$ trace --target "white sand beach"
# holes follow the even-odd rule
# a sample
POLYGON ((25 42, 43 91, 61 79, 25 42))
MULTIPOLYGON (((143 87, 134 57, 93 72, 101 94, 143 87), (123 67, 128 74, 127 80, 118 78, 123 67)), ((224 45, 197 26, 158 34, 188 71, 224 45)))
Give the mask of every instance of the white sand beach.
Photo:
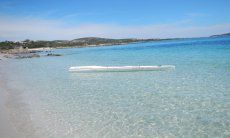
POLYGON ((0 112, 0 137, 3 138, 8 138, 27 137, 35 137, 34 132, 33 126, 28 113, 26 109, 26 105, 21 101, 20 97, 20 93, 18 93, 10 88, 8 88, 5 80, 7 79, 5 75, 4 74, 4 68, 3 70, 4 65, 3 60, 0 60, 0 112))
POLYGON ((0 131, 1 137, 8 138, 17 137, 18 135, 17 136, 17 131, 13 124, 12 120, 10 118, 10 114, 9 109, 8 109, 6 104, 7 100, 7 91, 3 89, 4 81, 3 83, 1 72, 0 75, 0 111, 1 109, 0 116, 0 123, 1 121, 0 127, 0 131))

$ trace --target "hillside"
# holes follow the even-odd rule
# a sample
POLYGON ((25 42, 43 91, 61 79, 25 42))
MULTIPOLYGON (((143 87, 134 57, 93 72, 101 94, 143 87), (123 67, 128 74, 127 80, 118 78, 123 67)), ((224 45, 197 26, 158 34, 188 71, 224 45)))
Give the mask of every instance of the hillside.
POLYGON ((215 35, 209 36, 212 37, 223 37, 230 36, 230 33, 226 33, 226 34, 215 35))
POLYGON ((130 43, 148 41, 156 41, 161 39, 112 39, 108 38, 90 37, 84 37, 86 38, 81 38, 70 40, 63 40, 45 41, 39 41, 27 40, 19 42, 8 41, 0 42, 0 50, 6 50, 16 48, 21 46, 31 48, 52 47, 50 48, 63 47, 81 47, 94 46, 113 45, 117 45, 130 43))

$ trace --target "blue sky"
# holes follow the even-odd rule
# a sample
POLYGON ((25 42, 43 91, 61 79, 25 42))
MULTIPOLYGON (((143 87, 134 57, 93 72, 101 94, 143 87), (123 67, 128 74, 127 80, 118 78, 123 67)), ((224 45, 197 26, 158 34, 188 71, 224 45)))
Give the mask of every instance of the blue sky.
POLYGON ((28 38, 38 40, 69 39, 92 36, 100 37, 123 38, 161 38, 184 37, 193 37, 208 36, 213 34, 226 33, 230 32, 230 0, 112 0, 42 0, 0 0, 0 40, 22 40, 28 38))

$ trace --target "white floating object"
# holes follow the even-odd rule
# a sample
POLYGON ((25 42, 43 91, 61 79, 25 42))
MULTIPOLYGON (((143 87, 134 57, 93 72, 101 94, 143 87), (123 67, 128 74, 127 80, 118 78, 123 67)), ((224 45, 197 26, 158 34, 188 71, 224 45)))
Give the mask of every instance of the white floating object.
POLYGON ((122 71, 157 71, 174 70, 175 68, 175 66, 171 65, 160 65, 158 66, 82 66, 70 67, 69 70, 71 72, 90 72, 99 71, 104 72, 109 71, 107 72, 114 71, 119 71, 117 72, 122 71))

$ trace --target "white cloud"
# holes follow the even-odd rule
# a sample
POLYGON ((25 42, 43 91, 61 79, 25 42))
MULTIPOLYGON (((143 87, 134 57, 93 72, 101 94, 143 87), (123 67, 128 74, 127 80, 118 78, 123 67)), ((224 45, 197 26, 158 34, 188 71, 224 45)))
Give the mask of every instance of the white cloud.
POLYGON ((26 39, 41 40, 68 39, 73 39, 81 37, 95 36, 97 37, 120 38, 164 38, 187 37, 198 37, 207 36, 215 34, 220 34, 230 32, 230 23, 204 26, 187 26, 187 21, 179 21, 176 23, 169 24, 165 24, 157 25, 159 24, 147 25, 133 25, 133 26, 113 24, 89 24, 67 25, 64 21, 60 20, 52 20, 38 19, 24 18, 1 16, 0 19, 0 40, 22 40, 26 39))

